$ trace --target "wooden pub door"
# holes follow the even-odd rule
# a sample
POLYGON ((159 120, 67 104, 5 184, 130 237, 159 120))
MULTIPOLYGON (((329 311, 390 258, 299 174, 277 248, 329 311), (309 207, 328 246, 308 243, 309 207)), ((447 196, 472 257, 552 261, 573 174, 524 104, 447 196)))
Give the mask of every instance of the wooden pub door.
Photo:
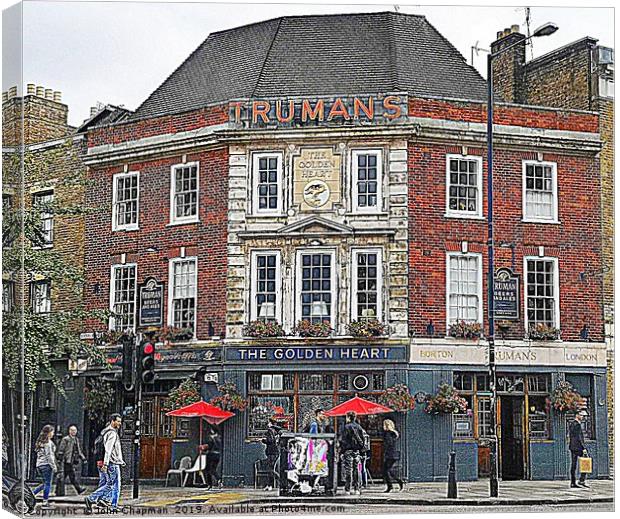
POLYGON ((142 431, 140 446, 140 477, 148 479, 159 479, 164 478, 171 465, 172 438, 173 432, 173 418, 166 416, 166 412, 163 406, 166 398, 162 396, 145 396, 142 400, 142 411, 141 415, 142 431))

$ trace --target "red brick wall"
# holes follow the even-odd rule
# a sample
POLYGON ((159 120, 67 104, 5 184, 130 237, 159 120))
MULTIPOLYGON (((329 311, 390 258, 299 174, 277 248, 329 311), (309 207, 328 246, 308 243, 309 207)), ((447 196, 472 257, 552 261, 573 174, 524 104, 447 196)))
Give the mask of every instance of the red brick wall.
MULTIPOLYGON (((597 158, 544 154, 544 161, 557 162, 560 224, 522 223, 522 159, 535 159, 537 154, 499 149, 495 151, 494 176, 494 230, 496 243, 511 242, 515 244, 515 271, 523 276, 523 256, 537 255, 539 246, 545 246, 545 256, 559 257, 560 295, 560 324, 563 340, 579 340, 580 329, 587 323, 593 340, 603 340, 602 282, 596 273, 601 271, 601 251, 600 180, 597 158), (586 272, 585 279, 580 279, 580 272, 586 272)), ((469 251, 483 253, 483 291, 485 326, 487 331, 486 282, 487 256, 486 191, 486 173, 483 177, 483 220, 445 218, 445 183, 446 153, 462 153, 461 147, 436 145, 410 144, 408 158, 409 165, 410 329, 416 336, 425 336, 427 323, 432 319, 437 335, 446 333, 446 251, 460 249, 461 240, 469 241, 469 251)), ((495 268, 511 267, 511 249, 496 247, 495 268)), ((521 300, 521 320, 507 328, 506 337, 524 338, 523 304, 521 300)), ((486 150, 469 148, 468 154, 483 156, 483 168, 486 172, 486 150)))
POLYGON ((94 129, 90 132, 88 137, 89 147, 105 144, 119 143, 157 135, 172 134, 224 123, 228 121, 228 105, 219 105, 199 109, 194 111, 153 118, 132 122, 121 123, 94 129))
POLYGON ((165 282, 164 302, 166 323, 167 316, 168 278, 169 258, 180 257, 180 247, 186 246, 186 256, 198 256, 197 338, 207 338, 208 322, 212 322, 216 335, 223 335, 225 330, 227 258, 228 149, 223 149, 187 154, 187 162, 199 161, 199 223, 169 226, 170 167, 181 162, 181 156, 172 157, 129 164, 129 171, 140 170, 140 210, 138 231, 111 231, 112 191, 112 175, 123 171, 123 167, 91 168, 89 176, 93 183, 88 188, 87 199, 97 211, 87 217, 85 265, 86 276, 85 299, 88 308, 108 309, 109 305, 110 266, 119 262, 121 253, 127 254, 127 262, 137 262, 139 284, 151 275, 165 282), (152 246, 157 252, 146 252, 152 246), (98 283, 99 293, 95 293, 98 283))
MULTIPOLYGON (((598 115, 585 113, 545 109, 536 109, 529 107, 521 107, 496 104, 494 110, 494 123, 526 127, 587 132, 598 132, 598 115)), ((477 102, 455 101, 450 101, 435 99, 409 98, 409 116, 479 123, 486 123, 486 104, 477 102)))

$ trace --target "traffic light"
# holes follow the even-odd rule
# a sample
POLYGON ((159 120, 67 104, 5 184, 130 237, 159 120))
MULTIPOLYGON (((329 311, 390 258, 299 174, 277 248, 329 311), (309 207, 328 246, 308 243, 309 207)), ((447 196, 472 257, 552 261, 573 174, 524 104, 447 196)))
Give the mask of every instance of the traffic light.
POLYGON ((155 378, 155 347, 154 343, 148 340, 146 340, 141 343, 141 358, 140 363, 141 379, 144 384, 149 384, 153 382, 155 378))
POLYGON ((133 387, 134 381, 133 377, 134 367, 134 361, 133 357, 134 349, 134 337, 130 335, 126 334, 121 337, 123 358, 122 371, 122 382, 125 390, 130 391, 133 387))

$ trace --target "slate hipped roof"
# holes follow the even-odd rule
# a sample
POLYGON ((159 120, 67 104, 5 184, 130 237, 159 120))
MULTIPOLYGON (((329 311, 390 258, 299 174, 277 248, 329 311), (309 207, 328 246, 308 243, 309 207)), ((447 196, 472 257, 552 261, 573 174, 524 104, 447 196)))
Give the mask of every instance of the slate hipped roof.
POLYGON ((395 92, 407 92, 411 95, 431 96, 475 100, 486 99, 486 83, 474 68, 468 65, 456 48, 447 40, 422 16, 388 12, 376 13, 283 17, 211 34, 149 97, 136 111, 133 118, 142 118, 181 112, 232 99, 338 94, 343 95, 395 92))

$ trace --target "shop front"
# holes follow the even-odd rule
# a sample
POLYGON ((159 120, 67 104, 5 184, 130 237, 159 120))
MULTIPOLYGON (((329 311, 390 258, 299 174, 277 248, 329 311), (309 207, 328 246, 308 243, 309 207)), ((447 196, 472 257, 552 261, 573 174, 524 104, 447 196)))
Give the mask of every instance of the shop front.
MULTIPOLYGON (((406 346, 400 341, 391 341, 381 344, 338 345, 332 342, 315 344, 299 340, 300 345, 270 346, 225 346, 226 363, 224 377, 241 388, 248 401, 248 408, 227 423, 229 439, 234 438, 236 448, 224 456, 223 471, 225 484, 253 484, 253 463, 264 456, 264 448, 261 441, 265 436, 269 417, 278 414, 285 429, 292 432, 306 432, 317 409, 327 410, 357 395, 375 402, 385 389, 397 383, 406 383, 406 346)), ((360 416, 360 423, 371 437, 371 453, 367 465, 372 478, 381 478, 382 442, 382 415, 360 416)), ((344 422, 341 417, 330 422, 337 434, 344 422)))
MULTIPOLYGON (((549 347, 527 347, 521 351, 515 347, 499 347, 498 355, 497 392, 496 406, 499 474, 501 480, 567 479, 570 462, 568 447, 568 426, 574 418, 574 412, 560 412, 553 406, 552 395, 560 382, 569 382, 582 398, 582 408, 588 412, 583 426, 587 447, 595 465, 592 478, 608 478, 607 411, 605 398, 606 382, 604 366, 594 365, 599 357, 604 360, 604 350, 597 344, 583 345, 577 357, 568 351, 576 348, 557 344, 552 347, 562 350, 566 365, 545 365, 541 358, 549 358, 549 347)), ((457 467, 459 480, 472 480, 490 476, 491 394, 488 372, 483 364, 485 344, 449 345, 445 343, 413 347, 411 356, 437 359, 452 355, 455 364, 412 364, 409 371, 410 392, 433 394, 442 382, 452 385, 467 402, 467 411, 461 414, 443 415, 429 415, 417 408, 410 418, 413 445, 430 455, 425 461, 420 454, 410 452, 411 479, 416 480, 445 480, 447 476, 445 467, 449 451, 457 451, 457 467), (469 360, 476 360, 476 351, 482 354, 480 364, 467 364, 461 360, 469 353, 469 360)))

